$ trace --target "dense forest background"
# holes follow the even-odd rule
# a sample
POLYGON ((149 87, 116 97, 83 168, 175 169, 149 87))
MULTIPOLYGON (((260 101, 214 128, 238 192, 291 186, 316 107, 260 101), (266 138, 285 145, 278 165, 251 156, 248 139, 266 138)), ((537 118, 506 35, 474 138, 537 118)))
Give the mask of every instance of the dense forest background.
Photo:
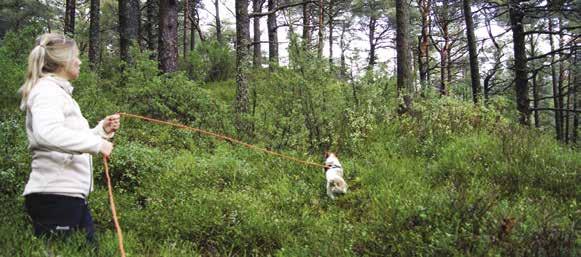
MULTIPOLYGON (((23 207, 22 190, 28 178, 30 160, 17 89, 23 84, 27 57, 37 36, 45 32, 63 32, 77 40, 83 63, 80 78, 73 82, 75 98, 92 126, 107 114, 124 111, 224 134, 302 160, 321 162, 323 151, 339 152, 350 192, 334 201, 325 196, 323 171, 189 131, 123 118, 110 164, 118 210, 129 256, 578 256, 578 199, 581 158, 579 147, 580 26, 580 1, 460 0, 375 1, 361 0, 148 1, 132 0, 3 0, 0 4, 0 145, 0 256, 45 256, 45 244, 34 237, 23 207), (235 17, 233 25, 224 20, 225 11, 235 17)), ((108 203, 102 163, 95 161, 95 190, 89 198, 100 238, 99 253, 89 253, 80 236, 52 246, 62 256, 118 256, 117 242, 108 203)))

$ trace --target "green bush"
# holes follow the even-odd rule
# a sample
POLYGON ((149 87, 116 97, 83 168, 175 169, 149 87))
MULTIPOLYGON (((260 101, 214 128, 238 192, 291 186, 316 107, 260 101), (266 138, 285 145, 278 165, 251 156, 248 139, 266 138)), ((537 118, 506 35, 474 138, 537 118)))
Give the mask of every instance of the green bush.
POLYGON ((459 186, 466 185, 470 180, 479 179, 486 179, 490 182, 500 186, 502 192, 513 194, 520 192, 536 191, 541 190, 540 194, 548 194, 569 199, 574 198, 577 187, 575 181, 576 171, 581 169, 581 156, 577 153, 559 146, 551 139, 524 131, 517 132, 510 130, 498 135, 493 135, 482 133, 467 137, 458 137, 440 151, 440 158, 432 165, 434 179, 434 183, 441 183, 448 180, 459 186))
POLYGON ((42 31, 39 26, 29 26, 17 31, 11 31, 7 33, 1 42, 0 47, 0 76, 2 79, 0 82, 0 106, 0 118, 3 119, 13 113, 18 112, 20 101, 20 96, 17 92, 24 82, 29 51, 34 47, 35 39, 42 31))
POLYGON ((27 138, 24 126, 23 113, 19 113, 5 120, 0 120, 0 141, 2 156, 0 159, 0 199, 14 197, 20 195, 23 191, 27 176, 30 171, 30 155, 27 146, 27 138))
POLYGON ((190 54, 188 62, 185 69, 190 71, 189 74, 194 80, 205 81, 220 81, 229 79, 234 77, 235 73, 235 54, 231 48, 227 45, 221 44, 216 41, 206 41, 197 45, 195 49, 190 54))

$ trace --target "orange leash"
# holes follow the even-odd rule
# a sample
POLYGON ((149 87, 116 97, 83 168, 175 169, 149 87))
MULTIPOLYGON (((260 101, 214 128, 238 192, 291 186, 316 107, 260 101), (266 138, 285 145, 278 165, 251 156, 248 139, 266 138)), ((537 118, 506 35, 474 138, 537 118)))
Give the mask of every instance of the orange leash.
POLYGON ((126 256, 123 243, 123 238, 121 229, 119 225, 113 195, 111 181, 109 173, 108 161, 108 157, 104 156, 103 155, 103 160, 108 188, 108 192, 110 204, 111 209, 115 227, 117 233, 119 245, 120 252, 122 257, 126 256))
POLYGON ((193 131, 214 137, 220 139, 240 144, 248 148, 257 150, 289 160, 299 163, 303 164, 322 168, 326 166, 321 164, 302 160, 286 155, 279 153, 247 143, 241 141, 227 136, 212 132, 196 128, 189 127, 185 125, 164 121, 142 116, 122 112, 118 113, 118 114, 123 116, 145 120, 153 123, 162 124, 168 125, 184 129, 193 131))
MULTIPOLYGON (((164 121, 142 116, 122 112, 118 114, 123 116, 145 120, 154 123, 168 125, 184 129, 193 131, 214 137, 223 140, 240 144, 248 148, 257 150, 289 160, 300 163, 317 167, 325 168, 327 166, 320 164, 302 160, 253 145, 241 141, 227 136, 212 132, 196 128, 186 126, 181 124, 164 121)), ((123 243, 123 238, 121 229, 119 225, 113 195, 111 181, 109 173, 108 158, 104 155, 103 160, 108 189, 109 200, 115 227, 117 234, 119 243, 119 247, 122 257, 126 256, 123 243)))

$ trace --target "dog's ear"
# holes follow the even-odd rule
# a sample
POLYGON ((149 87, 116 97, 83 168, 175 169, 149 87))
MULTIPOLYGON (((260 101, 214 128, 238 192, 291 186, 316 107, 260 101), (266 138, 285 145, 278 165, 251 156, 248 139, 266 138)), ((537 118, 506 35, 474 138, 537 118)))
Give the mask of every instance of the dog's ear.
POLYGON ((327 159, 329 157, 330 153, 331 152, 325 151, 324 154, 324 158, 327 159))

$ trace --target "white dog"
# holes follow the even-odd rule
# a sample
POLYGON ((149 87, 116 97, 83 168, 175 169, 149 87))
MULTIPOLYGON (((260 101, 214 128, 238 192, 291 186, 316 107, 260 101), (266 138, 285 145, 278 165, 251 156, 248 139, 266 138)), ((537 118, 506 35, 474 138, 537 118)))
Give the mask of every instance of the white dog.
POLYGON ((333 200, 338 195, 347 193, 347 185, 343 178, 343 170, 341 164, 335 154, 330 152, 325 152, 325 160, 324 164, 325 166, 324 170, 326 178, 326 187, 328 196, 333 200))

